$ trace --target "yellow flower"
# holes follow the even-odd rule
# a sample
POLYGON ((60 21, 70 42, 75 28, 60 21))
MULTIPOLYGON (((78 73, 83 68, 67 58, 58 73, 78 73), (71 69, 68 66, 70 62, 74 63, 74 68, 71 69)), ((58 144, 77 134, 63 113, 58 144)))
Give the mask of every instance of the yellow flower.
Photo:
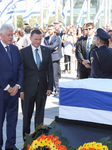
POLYGON ((100 149, 101 149, 102 145, 102 143, 96 143, 95 147, 93 148, 100 149))
POLYGON ((101 150, 108 150, 108 147, 105 145, 104 144, 101 148, 101 150))
POLYGON ((27 150, 34 150, 31 145, 30 148, 27 150))
POLYGON ((89 146, 92 148, 94 148, 96 144, 96 142, 90 142, 89 146))
POLYGON ((38 142, 38 144, 40 147, 44 147, 44 144, 42 139, 41 138, 38 142))
POLYGON ((37 140, 36 141, 35 139, 31 145, 33 149, 34 149, 38 148, 39 144, 37 140))
POLYGON ((57 150, 57 148, 55 144, 53 143, 51 143, 49 147, 51 150, 57 150))
POLYGON ((77 149, 80 150, 84 147, 82 146, 81 146, 77 149))

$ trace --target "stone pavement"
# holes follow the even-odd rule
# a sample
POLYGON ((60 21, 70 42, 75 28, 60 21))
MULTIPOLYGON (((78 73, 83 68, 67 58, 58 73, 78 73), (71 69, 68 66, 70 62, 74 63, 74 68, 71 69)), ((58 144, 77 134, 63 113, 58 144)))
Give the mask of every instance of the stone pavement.
MULTIPOLYGON (((57 97, 54 97, 54 95, 52 95, 48 97, 47 100, 45 110, 44 124, 49 125, 55 118, 55 116, 58 116, 59 110, 59 99, 58 95, 57 97)), ((22 113, 21 109, 20 100, 19 101, 19 108, 18 117, 17 132, 16 145, 19 150, 21 150, 23 147, 22 130, 22 113)), ((71 74, 62 74, 62 79, 61 77, 60 82, 66 81, 73 80, 75 79, 76 73, 75 75, 71 74)), ((4 143, 5 145, 6 137, 6 122, 4 122, 3 133, 4 143)), ((34 115, 35 111, 33 114, 31 125, 31 132, 35 131, 34 130, 34 115)), ((5 150, 5 147, 4 144, 2 150, 5 150)), ((61 70, 63 70, 63 65, 61 65, 61 70)))

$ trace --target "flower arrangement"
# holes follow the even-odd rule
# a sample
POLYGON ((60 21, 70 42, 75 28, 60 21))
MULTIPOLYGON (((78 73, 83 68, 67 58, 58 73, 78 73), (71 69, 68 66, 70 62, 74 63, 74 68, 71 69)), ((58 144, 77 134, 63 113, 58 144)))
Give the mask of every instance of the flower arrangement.
POLYGON ((102 145, 102 143, 90 142, 89 143, 85 143, 84 145, 79 147, 78 150, 108 150, 108 147, 106 145, 102 145))
POLYGON ((56 126, 54 124, 55 121, 54 121, 48 126, 42 126, 42 124, 38 126, 37 127, 35 131, 31 134, 26 134, 26 138, 25 136, 26 142, 24 144, 24 148, 21 150, 76 150, 76 148, 71 146, 69 146, 69 142, 67 138, 63 137, 60 129, 56 126))
POLYGON ((31 134, 26 134, 25 140, 27 141, 24 144, 24 148, 21 150, 112 150, 112 141, 109 141, 110 137, 103 138, 101 139, 97 142, 93 141, 94 142, 85 143, 81 146, 78 148, 71 146, 69 146, 69 142, 67 138, 62 136, 61 130, 55 125, 54 124, 55 121, 53 121, 50 125, 46 126, 42 126, 42 124, 38 126, 37 127, 35 131, 31 134))
POLYGON ((81 146, 76 150, 112 150, 112 141, 109 141, 110 137, 108 137, 100 139, 98 142, 93 141, 93 142, 85 143, 83 144, 85 145, 81 146))

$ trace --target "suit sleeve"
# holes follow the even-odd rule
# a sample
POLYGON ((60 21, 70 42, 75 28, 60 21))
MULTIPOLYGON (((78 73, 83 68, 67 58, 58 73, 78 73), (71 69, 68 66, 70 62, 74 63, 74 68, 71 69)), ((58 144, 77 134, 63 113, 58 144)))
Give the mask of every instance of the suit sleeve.
POLYGON ((82 61, 83 58, 84 60, 84 58, 82 54, 82 41, 77 41, 76 46, 76 56, 78 60, 78 61, 82 61))
POLYGON ((53 67, 52 62, 51 53, 49 49, 49 61, 47 70, 48 76, 48 90, 54 91, 53 90, 53 67))
MULTIPOLYGON (((20 50, 20 52, 22 63, 25 63, 23 61, 23 57, 22 50, 20 50)), ((19 91, 24 92, 23 87, 24 87, 22 83, 21 90, 19 91)), ((24 67, 23 69, 23 80, 24 78, 24 67)), ((24 82, 23 81, 23 83, 24 83, 24 82)))
MULTIPOLYGON (((60 41, 59 37, 56 37, 52 44, 50 45, 46 45, 46 47, 47 47, 51 50, 53 50, 57 47, 59 47, 60 41)), ((46 43, 46 42, 45 41, 45 43, 46 43)))
POLYGON ((19 61, 18 65, 19 63, 18 68, 18 79, 17 84, 21 86, 22 88, 23 80, 23 65, 22 60, 20 55, 20 51, 18 49, 18 63, 19 61))

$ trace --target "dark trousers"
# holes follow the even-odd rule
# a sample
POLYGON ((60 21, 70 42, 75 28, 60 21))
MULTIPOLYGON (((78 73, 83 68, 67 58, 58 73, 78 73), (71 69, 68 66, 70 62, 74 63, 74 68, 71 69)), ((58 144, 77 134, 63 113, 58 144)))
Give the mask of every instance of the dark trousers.
POLYGON ((70 61, 70 56, 68 55, 64 55, 64 60, 65 66, 65 70, 71 70, 70 67, 71 69, 70 63, 71 59, 70 61))
POLYGON ((14 146, 16 142, 16 129, 18 114, 18 97, 17 95, 12 97, 7 91, 3 91, 5 92, 2 94, 0 94, 0 148, 2 148, 3 142, 3 125, 5 117, 6 117, 6 130, 7 140, 5 146, 5 148, 10 148, 14 147, 14 146))
POLYGON ((90 76, 90 74, 91 70, 86 68, 85 70, 79 70, 79 77, 80 79, 89 78, 90 76))
POLYGON ((29 134, 30 132, 30 128, 31 120, 34 109, 34 105, 36 104, 35 119, 35 129, 39 124, 43 123, 44 119, 44 111, 46 99, 46 92, 43 93, 43 91, 40 91, 39 85, 38 85, 36 94, 33 96, 28 96, 28 93, 24 95, 24 100, 22 101, 23 113, 23 138, 25 137, 25 133, 29 134))
POLYGON ((59 60, 57 61, 53 61, 53 70, 54 80, 54 84, 55 92, 58 91, 59 91, 59 60))

